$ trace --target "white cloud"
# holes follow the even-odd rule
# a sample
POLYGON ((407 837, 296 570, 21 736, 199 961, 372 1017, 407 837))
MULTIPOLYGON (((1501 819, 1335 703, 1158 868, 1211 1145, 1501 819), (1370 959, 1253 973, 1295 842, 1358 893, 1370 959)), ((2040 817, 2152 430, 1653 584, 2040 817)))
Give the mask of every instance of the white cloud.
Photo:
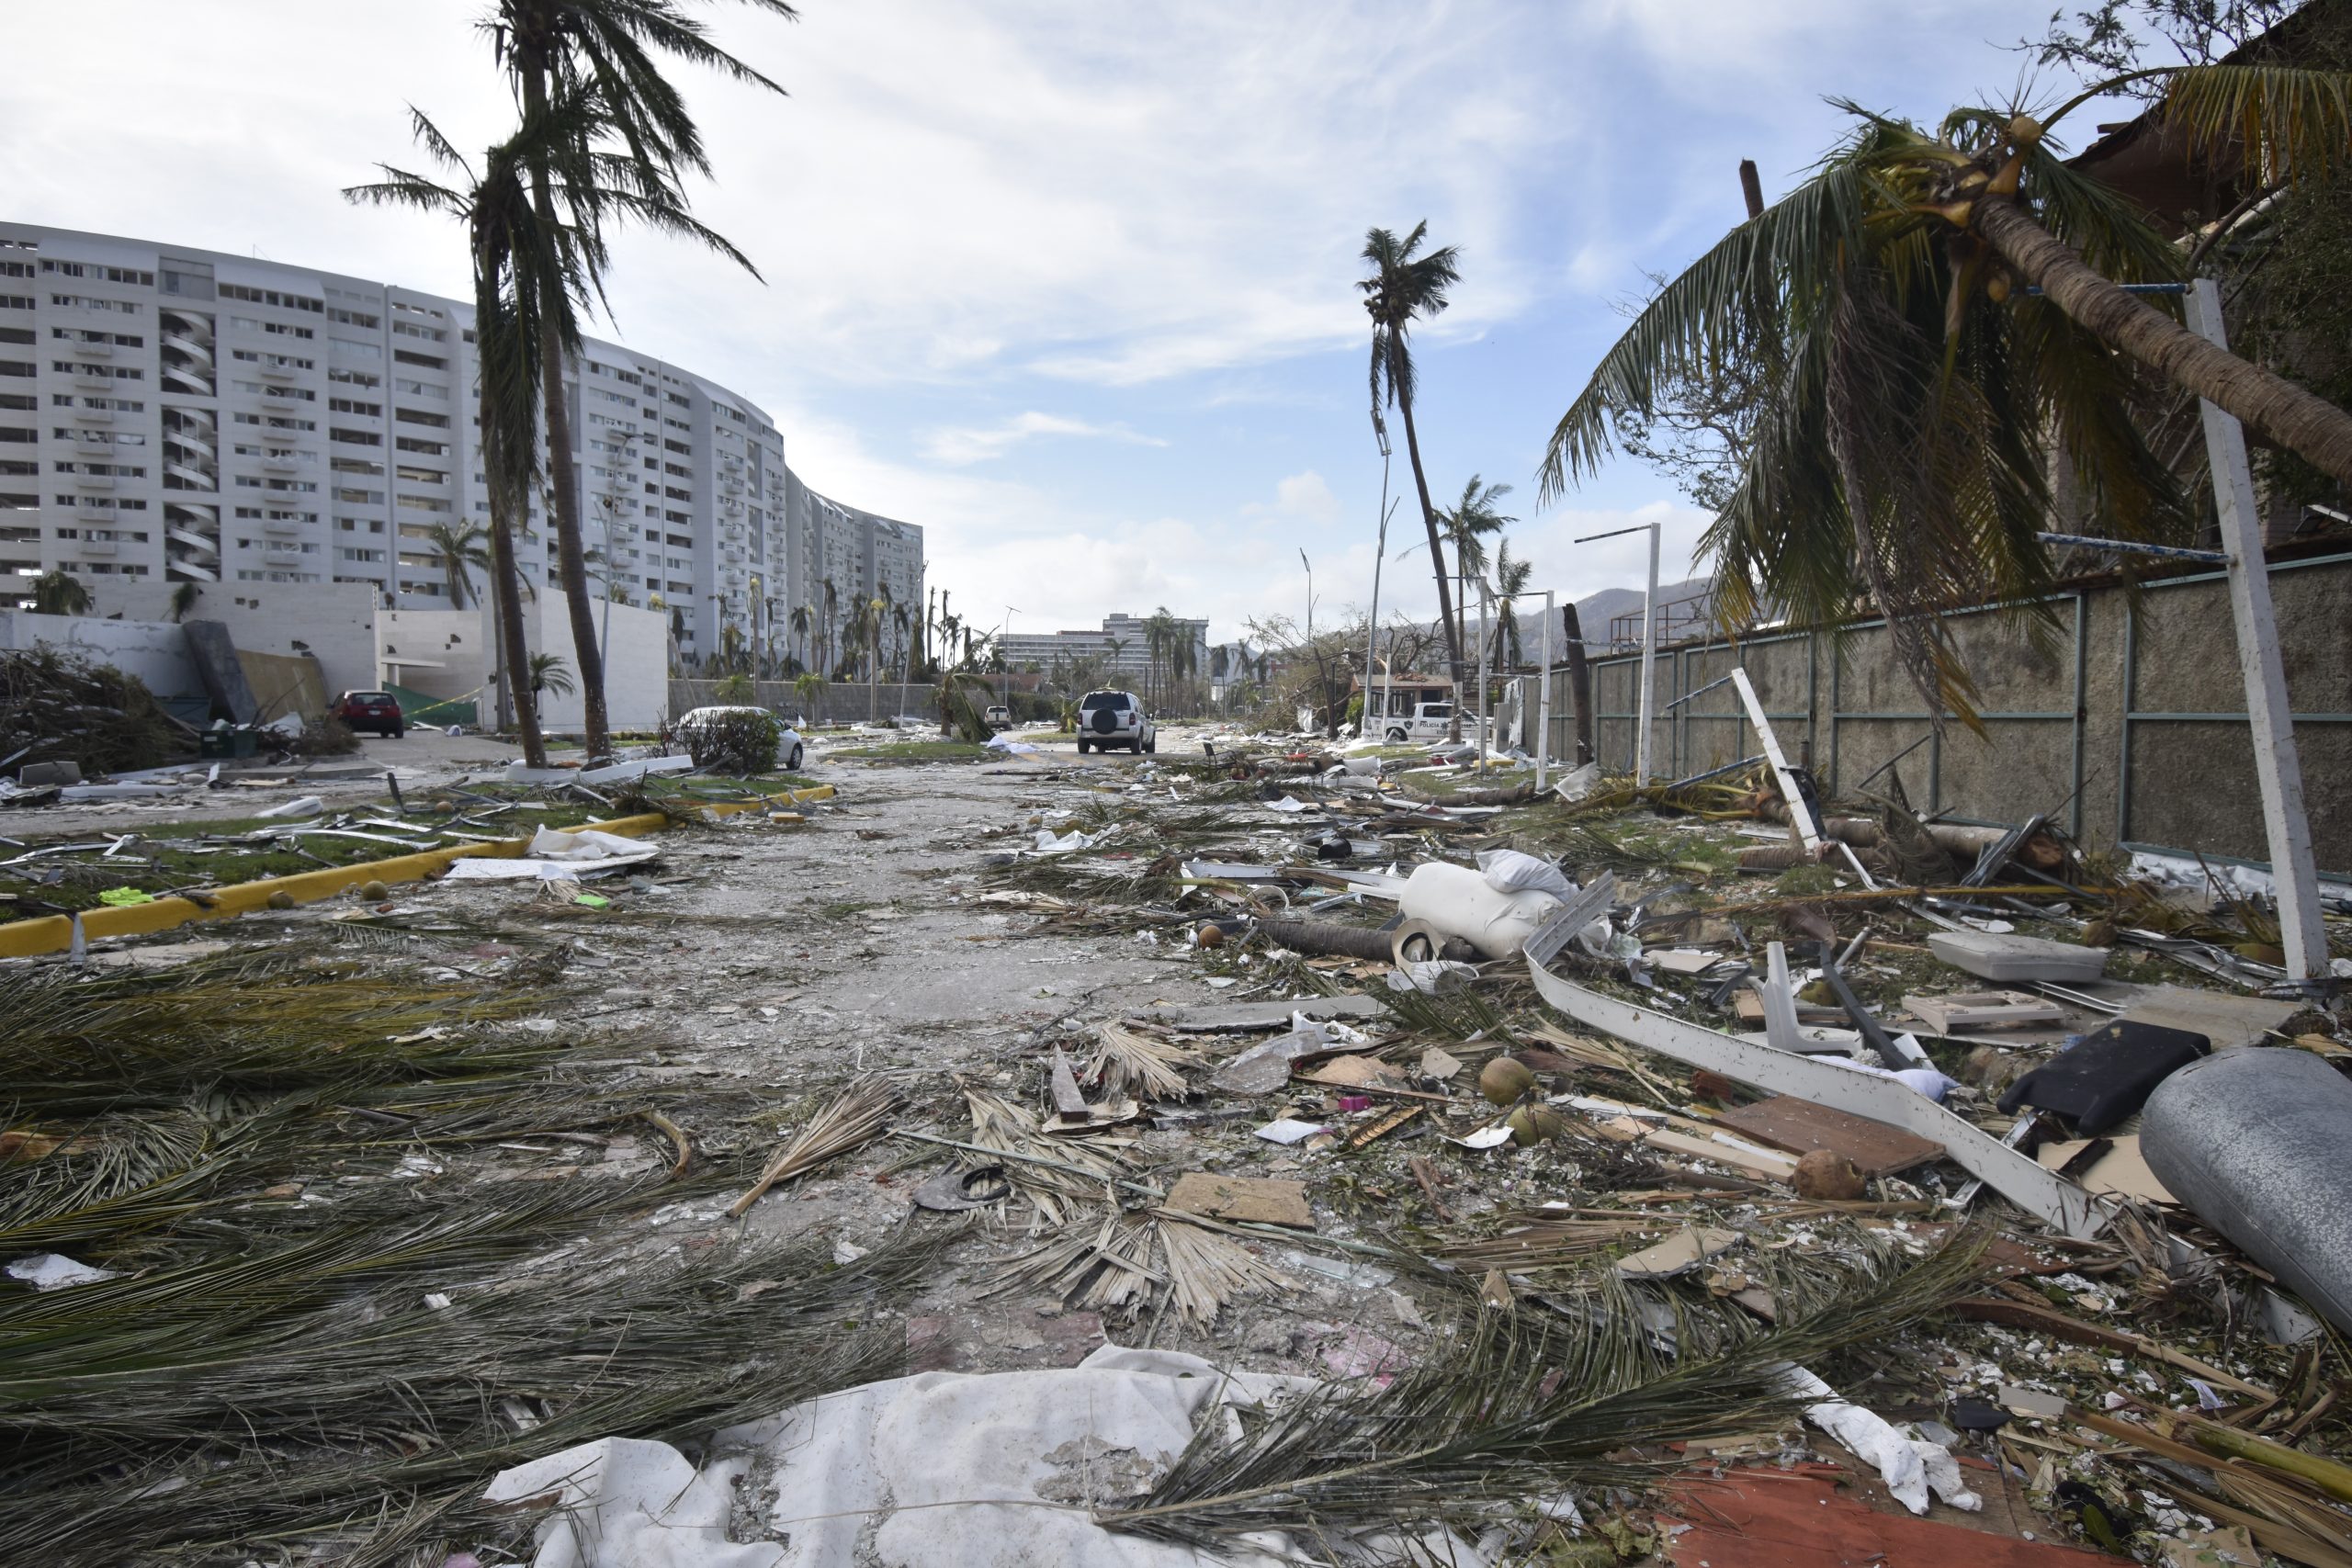
POLYGON ((1013 447, 1037 436, 1087 437, 1149 446, 1167 446, 1167 441, 1122 427, 1031 411, 989 427, 952 427, 933 432, 925 448, 934 460, 954 464, 969 464, 1001 457, 1013 447))
POLYGON ((1243 516, 1267 520, 1323 525, 1335 521, 1340 513, 1340 503, 1323 477, 1313 468, 1281 479, 1276 484, 1274 500, 1271 504, 1252 502, 1243 508, 1243 516))

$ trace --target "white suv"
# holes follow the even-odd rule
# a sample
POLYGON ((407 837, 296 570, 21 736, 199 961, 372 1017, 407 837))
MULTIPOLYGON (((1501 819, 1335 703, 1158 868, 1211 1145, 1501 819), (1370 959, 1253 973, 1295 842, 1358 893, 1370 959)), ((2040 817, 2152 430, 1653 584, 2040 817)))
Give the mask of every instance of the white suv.
POLYGON ((1145 712, 1142 703, 1133 693, 1122 691, 1098 691, 1088 694, 1081 701, 1078 720, 1077 750, 1082 756, 1091 749, 1107 750, 1120 746, 1135 753, 1156 752, 1156 728, 1145 712))

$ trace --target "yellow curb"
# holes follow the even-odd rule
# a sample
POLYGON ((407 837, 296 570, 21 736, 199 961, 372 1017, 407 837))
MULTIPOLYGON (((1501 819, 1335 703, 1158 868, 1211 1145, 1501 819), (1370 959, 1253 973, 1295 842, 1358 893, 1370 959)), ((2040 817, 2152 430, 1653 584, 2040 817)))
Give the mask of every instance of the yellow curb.
MULTIPOLYGON (((299 902, 312 902, 370 881, 391 883, 421 880, 460 858, 484 856, 520 857, 530 840, 514 839, 436 849, 392 858, 262 879, 209 891, 204 904, 184 897, 165 897, 141 904, 84 911, 81 925, 87 939, 150 934, 198 920, 228 919, 267 907, 272 895, 284 891, 299 902)), ((68 916, 49 916, 0 924, 0 957, 27 957, 67 950, 71 943, 72 921, 68 916)), ((582 828, 625 836, 642 836, 665 825, 670 818, 660 813, 644 813, 608 821, 582 824, 582 828)))

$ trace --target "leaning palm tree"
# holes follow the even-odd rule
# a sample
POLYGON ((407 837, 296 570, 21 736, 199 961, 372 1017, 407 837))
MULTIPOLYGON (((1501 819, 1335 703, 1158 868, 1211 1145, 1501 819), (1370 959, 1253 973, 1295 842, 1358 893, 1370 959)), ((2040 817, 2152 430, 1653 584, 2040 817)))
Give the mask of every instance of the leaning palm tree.
MULTIPOLYGON (((2123 539, 2181 539, 2196 524, 2173 472, 2153 451, 2133 410, 2193 393, 2337 479, 2352 483, 2352 415, 2215 345, 2125 287, 2179 282, 2183 258, 2124 197, 2055 155, 2048 127, 2121 83, 2099 83, 2042 121, 2025 112, 1956 109, 1933 132, 1849 105, 1857 128, 1795 191, 1738 228, 1656 296, 1606 355, 1555 429, 1540 475, 1546 502, 1597 468, 1611 451, 1616 417, 1653 413, 1671 383, 1737 366, 1760 389, 1753 446, 1730 501, 1700 544, 1714 566, 1716 616, 1734 628, 1768 605, 1804 620, 1835 621, 1865 599, 1886 616, 1900 661, 1938 715, 1949 706, 1973 724, 1973 685, 1938 617, 1944 608, 1989 597, 2030 602, 2053 575, 2037 534, 2051 524, 2055 458, 2071 468, 2084 531, 2123 539)), ((2160 115, 2168 138, 2267 186, 2291 186, 2352 157, 2352 76, 2270 66, 2214 65, 2134 73, 2169 79, 2160 115)))
POLYGON ((426 541, 441 568, 452 609, 463 610, 474 588, 473 572, 491 569, 490 553, 483 542, 488 531, 480 524, 440 523, 431 526, 426 541))
POLYGON ((1468 647, 1468 589, 1471 581, 1484 579, 1488 562, 1483 536, 1498 533, 1519 519, 1499 513, 1498 503, 1513 487, 1501 483, 1484 483, 1480 475, 1473 474, 1455 506, 1439 511, 1442 534, 1454 547, 1457 581, 1461 584, 1456 604, 1458 646, 1468 647))
POLYGON ((1373 276, 1357 283, 1372 322, 1370 380, 1373 421, 1386 450, 1383 407, 1393 405, 1401 412, 1438 594, 1440 618, 1448 637, 1452 677, 1458 686, 1464 675, 1464 643, 1454 620, 1440 534, 1440 515, 1430 499, 1413 413, 1417 377, 1408 341, 1412 321, 1434 317, 1448 307, 1447 290, 1459 280, 1457 247, 1446 246, 1418 255, 1429 227, 1424 220, 1400 241, 1389 230, 1369 229, 1361 256, 1373 268, 1373 276))
POLYGON ((345 191, 354 202, 407 206, 453 216, 467 225, 473 274, 480 457, 490 494, 492 573, 498 587, 500 662, 523 741, 526 766, 545 766, 545 748, 529 677, 529 652, 521 613, 523 582, 514 557, 514 530, 523 524, 540 475, 537 448, 541 364, 537 347, 547 314, 579 279, 578 233, 542 224, 527 192, 529 150, 560 152, 569 185, 594 185, 594 161, 576 154, 597 111, 577 96, 568 96, 489 150, 480 175, 425 116, 412 109, 413 130, 435 162, 461 176, 460 186, 446 186, 423 175, 380 164, 385 180, 345 191))
MULTIPOLYGON (((710 172, 698 130, 675 86, 662 74, 655 55, 667 54, 781 94, 782 88, 709 40, 705 24, 679 0, 501 0, 483 22, 526 123, 570 96, 592 98, 602 111, 570 149, 540 141, 526 152, 531 200, 541 226, 553 229, 564 206, 582 234, 580 282, 600 298, 607 258, 600 240, 605 219, 639 216, 609 204, 568 202, 560 159, 591 156, 594 143, 614 137, 626 147, 638 190, 683 218, 680 175, 710 172)), ((568 294, 542 321, 538 348, 559 566, 581 662, 586 749, 592 757, 608 749, 604 672, 587 584, 563 365, 579 351, 579 325, 568 294)), ((663 221, 655 226, 695 240, 758 275, 741 254, 696 223, 663 221)), ((786 0, 744 0, 786 19, 796 15, 786 0)))

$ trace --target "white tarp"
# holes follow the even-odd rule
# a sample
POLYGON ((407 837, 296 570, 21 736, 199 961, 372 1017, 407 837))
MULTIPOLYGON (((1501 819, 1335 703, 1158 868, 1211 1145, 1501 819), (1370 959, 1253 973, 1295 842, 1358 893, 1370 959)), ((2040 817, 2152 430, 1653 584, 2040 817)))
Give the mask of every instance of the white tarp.
MULTIPOLYGON (((972 1374, 932 1372, 858 1387, 717 1435, 700 1469, 665 1443, 615 1438, 580 1446, 497 1475, 484 1495, 494 1504, 551 1499, 566 1509, 541 1526, 534 1568, 1269 1568, 1299 1561, 1283 1537, 1240 1536, 1222 1556, 1098 1528, 1090 1516, 1138 1496, 1192 1441, 1197 1417, 1214 1403, 1231 1412, 1310 1386, 1305 1380, 1223 1371, 1194 1356, 1104 1346, 1076 1368, 972 1374), (754 1517, 729 1540, 729 1519, 754 1517)), ((1493 1563, 1501 1544, 1434 1538, 1367 1554, 1379 1562, 1404 1556, 1471 1567, 1493 1563)))
POLYGON ((592 829, 555 829, 540 827, 521 858, 463 858, 451 863, 447 875, 452 880, 572 880, 607 874, 651 860, 660 853, 660 847, 592 829))

